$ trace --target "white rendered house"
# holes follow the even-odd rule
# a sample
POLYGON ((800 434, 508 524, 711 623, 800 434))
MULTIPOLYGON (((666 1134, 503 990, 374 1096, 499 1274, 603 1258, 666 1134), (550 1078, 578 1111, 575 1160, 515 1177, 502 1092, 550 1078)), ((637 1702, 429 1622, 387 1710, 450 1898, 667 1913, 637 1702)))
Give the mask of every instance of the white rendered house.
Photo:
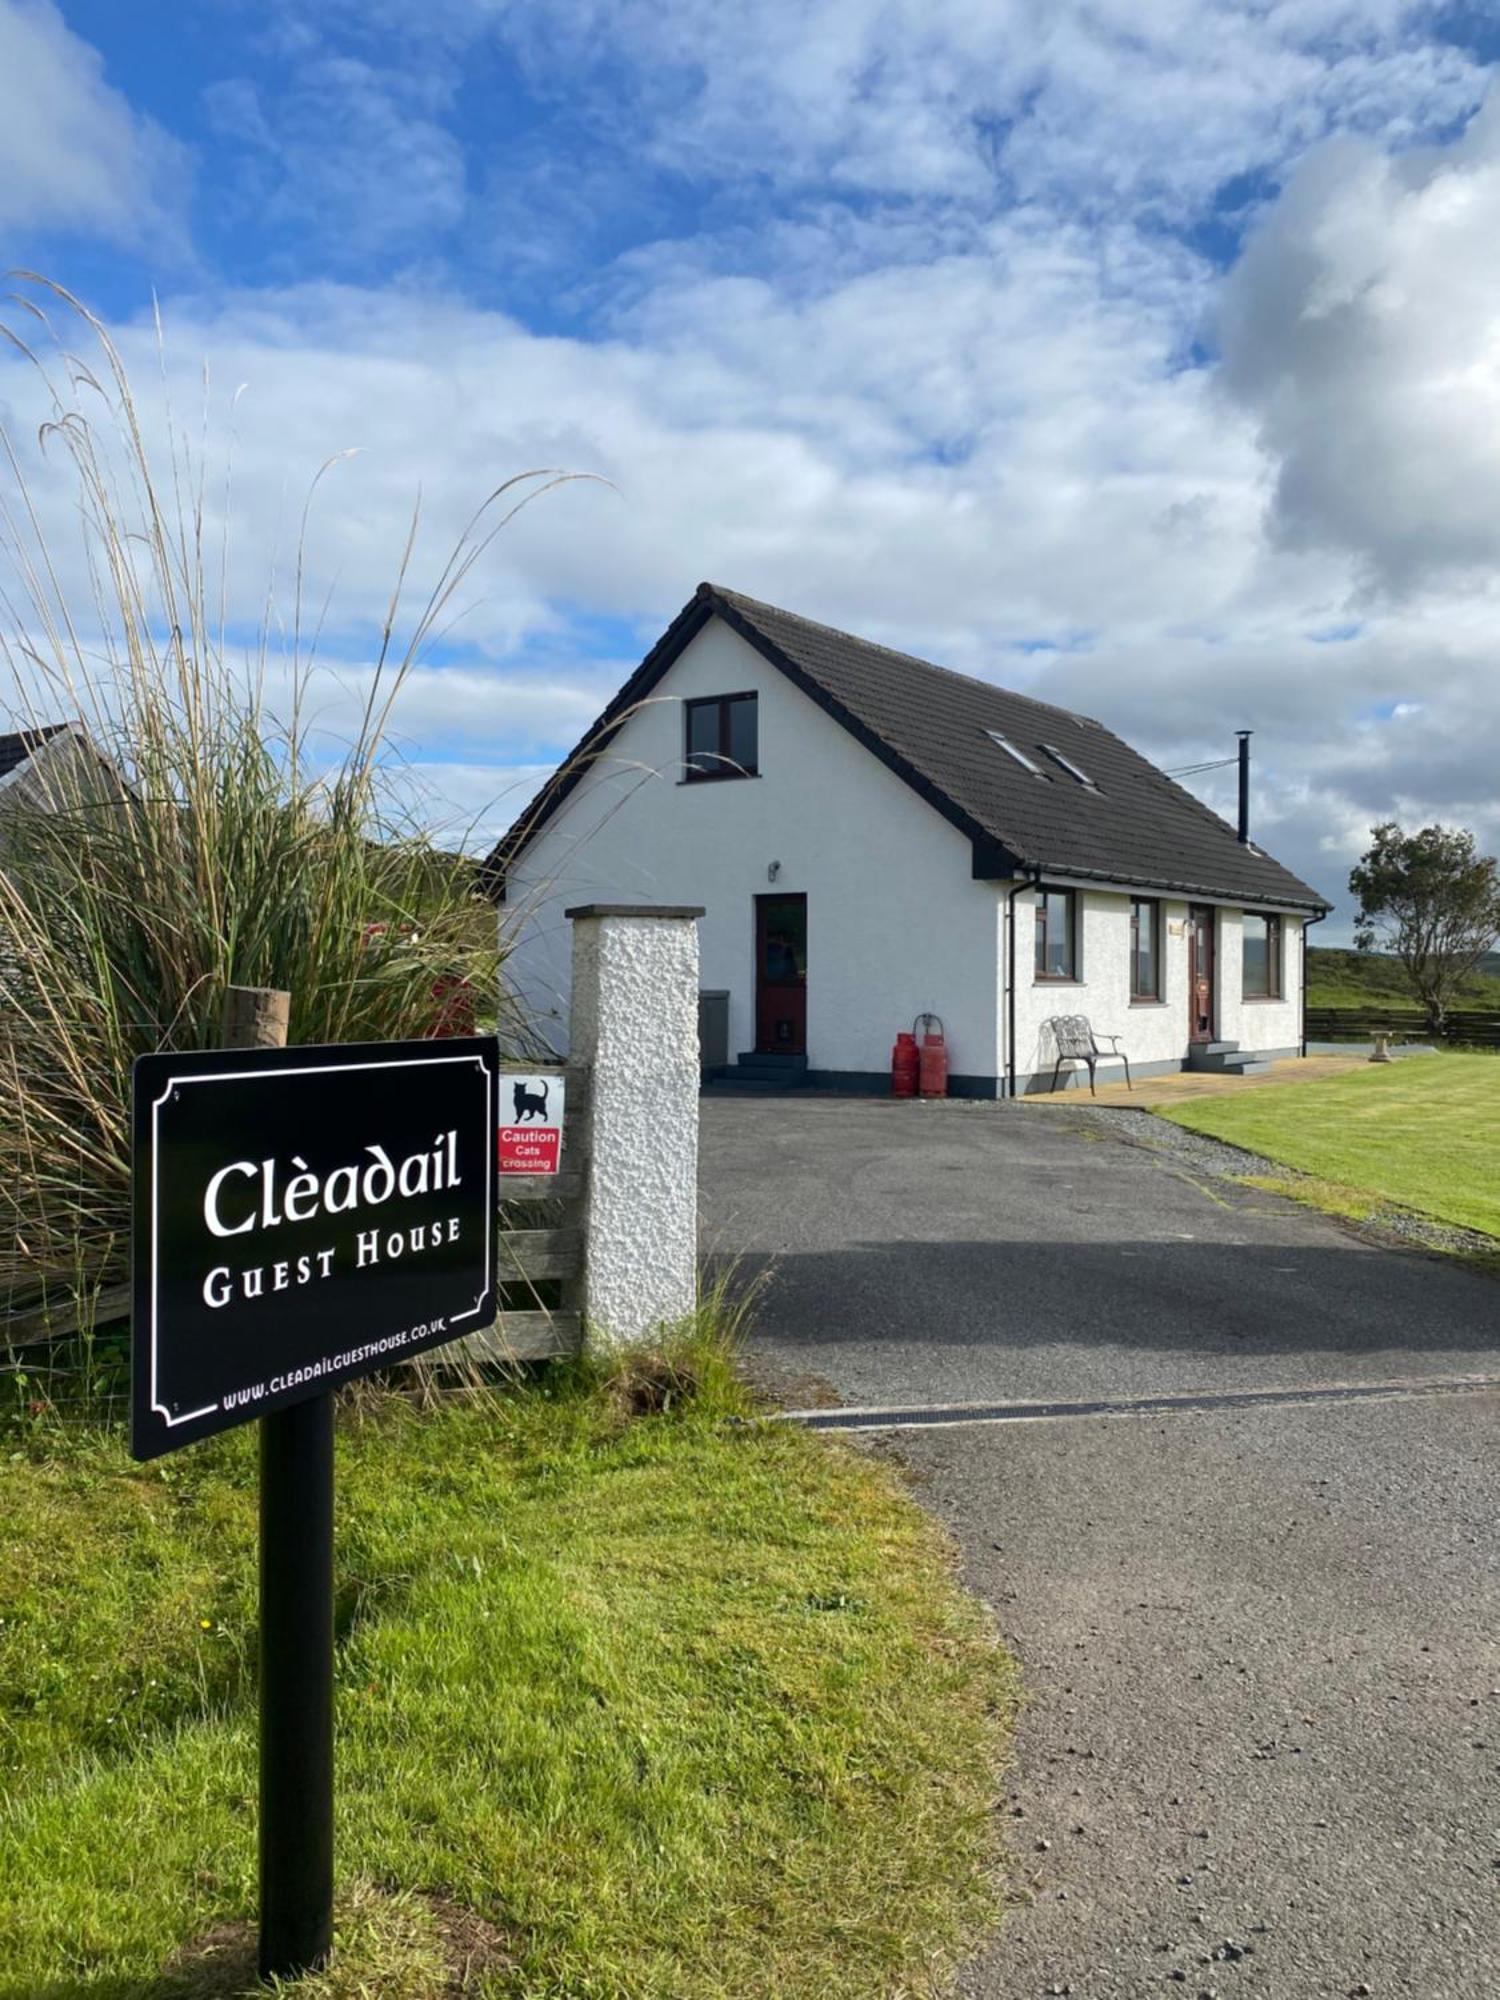
POLYGON ((841 1089, 888 1089, 892 1041, 922 1011, 942 1017, 954 1093, 994 1097, 1051 1086, 1056 1060, 1049 1019, 1084 1014, 1100 1034, 1118 1034, 1136 1075, 1294 1054, 1301 1047, 1305 925, 1329 904, 1097 722, 892 651, 705 583, 490 858, 513 991, 552 1048, 565 1050, 571 907, 602 902, 701 905, 701 972, 710 1063, 743 1053, 747 1071, 841 1089))

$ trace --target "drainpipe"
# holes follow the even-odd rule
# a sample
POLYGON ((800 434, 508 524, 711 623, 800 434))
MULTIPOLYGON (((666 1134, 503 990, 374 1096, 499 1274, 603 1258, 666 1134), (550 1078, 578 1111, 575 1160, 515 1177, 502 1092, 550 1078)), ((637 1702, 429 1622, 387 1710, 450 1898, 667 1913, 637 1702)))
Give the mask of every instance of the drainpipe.
POLYGON ((1007 1095, 1014 1100, 1017 1093, 1015 1052, 1016 1038, 1016 934, 1015 897, 1028 883, 1024 877, 1017 877, 1006 895, 1006 1057, 1007 1095))
POLYGON ((1307 1055, 1307 1028, 1306 1024, 1307 1006, 1307 979, 1308 951, 1307 932, 1312 926, 1325 920, 1331 911, 1325 909, 1317 915, 1303 919, 1302 930, 1302 947, 1301 958, 1302 972, 1300 1002, 1300 1031, 1299 1054, 1304 1060, 1307 1055))
POLYGON ((1236 731, 1238 739, 1238 821, 1237 832, 1239 842, 1246 845, 1249 841, 1250 780, 1250 738, 1253 732, 1249 730, 1236 731))

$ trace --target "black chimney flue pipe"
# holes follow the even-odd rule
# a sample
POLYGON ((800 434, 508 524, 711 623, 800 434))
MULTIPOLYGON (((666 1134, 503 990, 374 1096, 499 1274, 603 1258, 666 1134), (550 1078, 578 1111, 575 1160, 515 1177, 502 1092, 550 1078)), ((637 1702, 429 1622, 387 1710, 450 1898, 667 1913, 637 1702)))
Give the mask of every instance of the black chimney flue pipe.
POLYGON ((1241 843, 1249 843, 1250 783, 1250 738, 1253 732, 1249 730, 1241 730, 1237 732, 1238 742, 1238 838, 1241 843))

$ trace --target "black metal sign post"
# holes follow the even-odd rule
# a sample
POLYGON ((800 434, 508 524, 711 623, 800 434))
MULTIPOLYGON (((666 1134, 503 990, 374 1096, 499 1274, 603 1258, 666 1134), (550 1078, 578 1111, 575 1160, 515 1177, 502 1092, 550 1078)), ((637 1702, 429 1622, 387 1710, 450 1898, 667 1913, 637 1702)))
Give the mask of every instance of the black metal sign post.
POLYGON ((328 1391, 260 1420, 260 1796, 259 1849, 261 1978, 293 1978, 326 1965, 332 1947, 334 1767, 334 1589, 333 1585, 334 1399, 328 1391))
POLYGON ((136 1065, 134 1100, 135 1237, 131 1448, 148 1459, 255 1418, 260 1419, 260 1974, 291 1978, 326 1964, 331 1946, 333 1894, 333 1388, 486 1326, 494 1315, 498 1048, 491 1037, 318 1048, 267 1047, 142 1058, 136 1065))

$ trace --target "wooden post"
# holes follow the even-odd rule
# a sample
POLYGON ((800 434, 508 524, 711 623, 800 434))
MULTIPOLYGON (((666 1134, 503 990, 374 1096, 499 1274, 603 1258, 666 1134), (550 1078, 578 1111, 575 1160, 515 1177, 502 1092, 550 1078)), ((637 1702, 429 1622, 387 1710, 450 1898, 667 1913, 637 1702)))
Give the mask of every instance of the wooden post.
POLYGON ((285 1046, 288 1032, 290 996, 287 992, 269 988, 230 986, 226 990, 222 1016, 222 1047, 240 1049, 285 1046))
MULTIPOLYGON (((260 1743, 259 1859, 260 1905, 259 1969, 262 1978, 293 1979, 326 1966, 332 1946, 334 1713, 333 1471, 334 1461, 333 1396, 329 1392, 264 1416, 260 1421, 259 1663, 260 1743)), ((291 996, 282 990, 230 986, 221 1018, 226 1048, 285 1047, 291 996)))

